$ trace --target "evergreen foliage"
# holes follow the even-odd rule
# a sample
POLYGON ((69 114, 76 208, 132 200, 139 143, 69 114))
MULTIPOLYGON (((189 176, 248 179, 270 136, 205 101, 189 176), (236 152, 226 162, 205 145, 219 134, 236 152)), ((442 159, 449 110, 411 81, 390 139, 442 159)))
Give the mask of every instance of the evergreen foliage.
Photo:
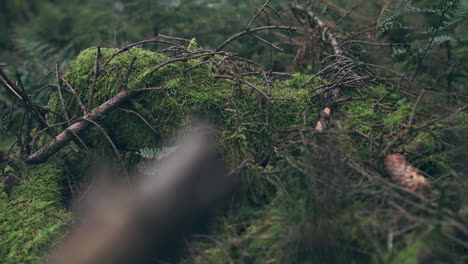
MULTIPOLYGON (((464 26, 468 13, 468 1, 464 0, 448 1, 423 1, 399 0, 382 14, 377 24, 377 28, 381 37, 400 44, 406 44, 402 47, 393 47, 393 57, 404 65, 405 71, 412 74, 411 78, 416 79, 424 85, 433 86, 434 82, 439 86, 445 86, 447 92, 464 92, 463 80, 467 77, 466 67, 463 67, 464 63, 459 55, 465 52, 468 34, 464 26)), ((456 99, 453 103, 460 103, 456 99)))

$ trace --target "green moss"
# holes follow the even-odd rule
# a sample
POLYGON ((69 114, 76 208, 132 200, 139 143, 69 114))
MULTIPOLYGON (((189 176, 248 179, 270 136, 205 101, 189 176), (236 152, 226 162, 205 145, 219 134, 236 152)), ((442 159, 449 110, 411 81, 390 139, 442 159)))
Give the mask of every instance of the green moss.
MULTIPOLYGON (((276 100, 270 103, 250 87, 233 81, 215 78, 210 65, 200 64, 203 59, 197 59, 169 64, 152 74, 148 74, 154 67, 169 58, 163 55, 138 48, 134 48, 115 57, 97 79, 95 92, 92 101, 93 108, 114 96, 122 89, 162 86, 167 87, 167 91, 159 91, 147 92, 120 106, 128 111, 116 110, 106 116, 101 122, 117 146, 122 149, 133 148, 153 147, 164 144, 180 126, 190 124, 195 117, 202 115, 212 120, 223 128, 222 147, 229 155, 225 156, 229 164, 234 165, 258 151, 272 152, 275 131, 291 129, 303 123, 303 113, 307 113, 307 122, 312 123, 318 108, 308 94, 308 89, 296 87, 298 83, 306 80, 310 76, 294 75, 296 80, 291 83, 279 81, 266 88, 261 79, 251 78, 249 82, 254 83, 272 98, 285 98, 289 100, 276 100), (130 71, 128 81, 124 81, 133 58, 137 58, 130 71), (142 117, 151 125, 144 123, 142 117)), ((87 106, 94 75, 94 65, 97 52, 97 48, 90 48, 82 52, 64 76, 80 95, 81 101, 87 106)), ((91 146, 100 147, 105 140, 98 130, 86 133, 82 136, 91 146)), ((76 100, 71 95, 64 94, 69 116, 79 116, 80 112, 76 100)), ((54 112, 62 112, 57 93, 53 93, 48 104, 54 112)), ((105 62, 117 49, 101 49, 101 63, 105 62)), ((219 56, 205 59, 219 61, 219 56)))
MULTIPOLYGON (((357 129, 365 133, 376 132, 391 133, 394 128, 404 125, 407 122, 413 108, 412 104, 405 102, 401 96, 396 93, 390 93, 385 86, 375 86, 373 87, 369 87, 366 94, 366 98, 362 100, 352 101, 344 105, 341 109, 345 115, 344 122, 344 129, 357 129)), ((351 95, 358 96, 353 94, 351 95)))
POLYGON ((24 172, 25 176, 22 183, 13 189, 9 197, 5 194, 3 185, 0 185, 2 191, 0 194, 0 209, 1 213, 0 222, 0 263, 37 263, 42 259, 45 253, 54 245, 58 238, 63 235, 65 225, 69 218, 69 214, 64 210, 63 197, 62 182, 64 178, 62 164, 44 164, 29 168, 24 172))
POLYGON ((306 74, 298 73, 293 73, 290 79, 286 80, 285 82, 286 86, 293 88, 301 88, 302 85, 309 80, 312 76, 306 74))
POLYGON ((415 243, 411 245, 410 245, 400 252, 396 256, 391 263, 398 264, 416 264, 420 263, 418 260, 420 253, 421 247, 421 243, 415 243))
MULTIPOLYGON (((255 90, 239 81, 216 78, 216 68, 222 58, 217 56, 169 64, 150 75, 153 67, 171 58, 160 54, 135 48, 116 56, 97 80, 93 98, 89 98, 97 48, 92 48, 82 52, 65 76, 78 93, 85 106, 91 101, 94 108, 124 89, 130 90, 145 87, 165 86, 168 90, 145 92, 122 105, 127 111, 116 109, 99 121, 120 150, 139 148, 167 146, 172 135, 181 127, 188 127, 201 115, 216 124, 220 141, 220 154, 231 168, 247 159, 252 161, 252 167, 243 171, 243 184, 232 214, 221 218, 214 233, 216 237, 222 239, 235 262, 254 263, 327 263, 332 263, 350 256, 358 263, 380 262, 385 256, 385 233, 363 238, 369 224, 384 223, 371 209, 380 208, 382 202, 372 193, 382 191, 374 185, 363 197, 357 196, 355 202, 344 194, 356 192, 356 186, 371 184, 363 175, 352 174, 338 165, 345 162, 333 156, 323 160, 321 153, 306 161, 307 152, 314 150, 298 142, 304 137, 316 136, 311 131, 323 106, 323 96, 312 95, 308 87, 300 86, 312 76, 295 73, 290 80, 274 81, 266 85, 263 79, 255 77, 245 77, 271 98, 271 102, 255 90), (317 234, 322 235, 325 229, 326 246, 311 238, 317 234), (312 172, 299 173, 291 163, 301 164, 312 172), (372 253, 356 253, 352 246, 372 253), (135 57, 135 62, 129 73, 129 66, 135 57), (367 243, 354 242, 361 239, 367 243)), ((354 160, 367 160, 373 167, 382 168, 381 150, 385 143, 393 140, 406 127, 414 106, 397 92, 383 86, 375 86, 359 92, 348 90, 342 91, 344 97, 358 97, 365 93, 365 99, 345 102, 336 107, 329 128, 340 127, 345 132, 356 130, 365 134, 370 140, 356 134, 344 133, 330 139, 318 136, 317 142, 337 145, 336 152, 342 151, 354 160)), ((408 156, 411 162, 426 172, 433 168, 433 172, 448 171, 453 165, 452 156, 446 153, 450 148, 444 142, 443 134, 448 132, 446 125, 434 125, 422 130, 408 133, 389 151, 409 151, 417 145, 424 145, 427 152, 408 156)), ((217 243, 203 240, 196 243, 207 253, 223 264, 229 260, 217 243)), ((99 150, 106 141, 98 130, 90 130, 80 136, 99 150)), ((413 261, 416 249, 408 243, 401 243, 396 247, 403 252, 394 259, 404 261, 413 261)), ((68 94, 64 94, 69 116, 81 116, 75 99, 68 94)), ((56 112, 62 111, 57 95, 53 93, 48 104, 56 112)), ((101 49, 101 64, 109 58, 116 49, 101 49)), ((424 113, 424 107, 420 106, 417 114, 424 113)), ((460 115, 459 119, 468 120, 466 116, 460 115)), ((335 149, 324 154, 333 153, 335 149)))

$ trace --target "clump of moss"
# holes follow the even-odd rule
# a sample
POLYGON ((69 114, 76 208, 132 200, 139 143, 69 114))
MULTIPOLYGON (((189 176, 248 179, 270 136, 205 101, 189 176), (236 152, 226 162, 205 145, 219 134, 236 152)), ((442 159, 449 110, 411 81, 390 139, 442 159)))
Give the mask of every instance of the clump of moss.
MULTIPOLYGON (((122 89, 129 90, 146 87, 165 86, 167 90, 146 92, 124 104, 109 114, 100 122, 119 149, 138 149, 171 144, 170 140, 175 132, 182 126, 190 125, 196 117, 202 116, 214 122, 222 131, 220 139, 222 154, 231 167, 246 159, 258 161, 272 158, 273 148, 279 138, 284 142, 298 136, 298 126, 312 125, 319 110, 319 98, 312 99, 309 95, 307 87, 301 88, 296 85, 297 81, 277 81, 265 86, 263 78, 247 77, 249 82, 255 85, 273 100, 270 101, 257 91, 240 81, 216 78, 213 65, 219 64, 222 57, 209 57, 168 64, 155 72, 150 73, 155 66, 170 59, 162 54, 148 51, 138 48, 133 48, 116 56, 97 78, 93 98, 89 98, 94 76, 94 66, 97 53, 97 48, 91 48, 83 51, 66 71, 65 77, 80 96, 81 101, 86 105, 91 103, 94 108, 114 96, 122 89)), ((90 130, 81 135, 88 144, 98 148, 106 145, 106 140, 98 130, 90 130)), ((69 116, 82 116, 75 97, 64 93, 64 101, 69 116)), ((50 96, 49 105, 53 112, 62 112, 59 96, 56 91, 50 96)), ((101 49, 100 59, 103 64, 117 49, 101 49)), ((251 182, 266 181, 256 171, 251 171, 246 178, 251 182)), ((310 77, 296 74, 294 78, 303 81, 310 77)), ((267 194, 256 191, 258 198, 267 194)), ((54 116, 58 121, 61 116, 54 116)), ((266 191, 270 188, 262 188, 266 191)))
POLYGON ((65 229, 65 226, 69 219, 69 213, 64 209, 63 198, 63 182, 64 178, 63 171, 63 166, 59 163, 55 164, 44 164, 31 167, 23 171, 24 175, 21 184, 13 188, 8 196, 4 190, 4 186, 0 185, 1 190, 0 197, 0 210, 2 213, 0 220, 0 263, 38 263, 43 257, 45 252, 50 249, 63 234, 65 229))

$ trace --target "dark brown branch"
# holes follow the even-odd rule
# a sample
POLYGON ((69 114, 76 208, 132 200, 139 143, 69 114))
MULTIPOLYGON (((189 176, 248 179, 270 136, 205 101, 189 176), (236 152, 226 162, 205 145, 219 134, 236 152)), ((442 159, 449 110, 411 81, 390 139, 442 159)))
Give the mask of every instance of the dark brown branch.
POLYGON ((119 107, 118 109, 122 111, 130 113, 135 115, 143 121, 154 133, 157 133, 157 130, 142 116, 138 113, 138 112, 122 108, 119 107))
POLYGON ((154 90, 163 90, 167 88, 161 87, 155 87, 153 88, 147 88, 139 89, 132 91, 123 91, 118 94, 114 97, 107 101, 102 104, 93 111, 83 116, 80 121, 74 123, 68 127, 58 135, 51 141, 43 147, 34 153, 27 157, 25 161, 28 163, 39 163, 44 161, 57 152, 70 142, 72 139, 74 134, 78 134, 88 128, 90 124, 89 121, 84 120, 90 120, 95 121, 102 117, 110 111, 116 107, 130 98, 143 91, 154 90))

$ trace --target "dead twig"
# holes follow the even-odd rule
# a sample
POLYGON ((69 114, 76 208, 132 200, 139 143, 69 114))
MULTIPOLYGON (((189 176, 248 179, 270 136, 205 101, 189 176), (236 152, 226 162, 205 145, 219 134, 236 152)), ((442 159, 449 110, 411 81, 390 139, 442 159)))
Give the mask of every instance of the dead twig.
POLYGON ((276 25, 274 26, 265 26, 248 29, 238 33, 230 37, 216 48, 215 51, 219 51, 221 50, 227 45, 234 40, 244 35, 249 34, 253 32, 265 30, 282 30, 295 31, 296 29, 295 27, 276 25))
POLYGON ((249 22, 246 27, 246 29, 249 29, 252 24, 256 19, 261 12, 266 8, 266 6, 270 4, 272 0, 267 0, 256 12, 254 16, 253 16, 249 22))
POLYGON ((269 46, 281 52, 285 51, 281 48, 266 40, 254 34, 250 34, 252 33, 248 34, 253 37, 263 43, 264 43, 269 46))
POLYGON ((145 118, 135 111, 130 110, 122 108, 119 107, 118 109, 125 112, 130 113, 135 115, 143 121, 154 133, 157 133, 157 131, 145 118))
POLYGON ((130 182, 129 176, 124 163, 117 148, 110 137, 107 133, 105 129, 95 121, 84 117, 81 119, 91 123, 98 128, 98 129, 105 137, 110 144, 119 163, 123 172, 126 177, 128 181, 129 184, 130 182))
POLYGON ((44 66, 47 67, 49 71, 56 74, 57 77, 58 75, 59 80, 56 81, 63 81, 65 84, 69 93, 72 94, 79 106, 83 114, 85 114, 88 112, 86 108, 80 98, 80 97, 76 91, 66 79, 59 73, 58 68, 57 71, 56 71, 50 68, 46 65, 44 66))
POLYGON ((420 103, 423 96, 425 92, 425 90, 426 89, 422 88, 419 93, 419 95, 414 106, 410 117, 408 123, 408 125, 411 125, 413 122, 417 108, 420 103))
POLYGON ((47 144, 36 152, 28 156, 25 160, 28 163, 39 163, 49 158, 49 157, 57 152, 70 142, 74 134, 77 134, 89 127, 90 122, 84 120, 90 120, 95 121, 102 117, 116 107, 139 93, 144 91, 155 90, 162 90, 167 89, 164 87, 154 87, 150 88, 144 88, 131 91, 122 91, 112 98, 102 104, 94 110, 85 115, 78 121, 72 124, 64 130, 47 144))
POLYGON ((148 74, 149 75, 153 74, 155 72, 161 68, 169 64, 181 61, 186 61, 197 58, 206 56, 223 55, 226 53, 217 51, 214 52, 212 51, 207 52, 205 51, 202 52, 198 52, 190 53, 186 55, 179 57, 173 58, 161 63, 152 69, 148 74), (196 53, 202 53, 200 54, 194 54, 196 53))
POLYGON ((247 85, 256 91, 261 95, 269 102, 271 101, 271 99, 266 93, 256 86, 248 81, 242 78, 236 78, 232 76, 228 75, 219 75, 215 77, 217 78, 234 80, 238 80, 243 83, 247 85))
POLYGON ((89 99, 87 108, 86 108, 88 111, 91 110, 93 100, 94 92, 96 85, 96 83, 100 73, 99 61, 101 56, 101 51, 99 46, 98 45, 95 60, 94 68, 94 72, 92 84, 89 95, 89 99))

